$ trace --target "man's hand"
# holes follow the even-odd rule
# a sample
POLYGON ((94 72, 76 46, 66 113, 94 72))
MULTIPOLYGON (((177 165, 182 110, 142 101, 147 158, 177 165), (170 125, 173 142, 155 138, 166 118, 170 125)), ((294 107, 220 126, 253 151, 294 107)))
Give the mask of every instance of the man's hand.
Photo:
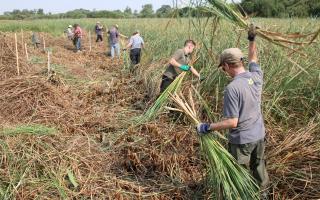
POLYGON ((201 74, 200 73, 199 80, 201 82, 206 80, 206 77, 201 74))
POLYGON ((197 131, 200 136, 203 135, 207 134, 209 133, 211 129, 210 128, 210 124, 208 123, 199 123, 197 126, 197 131))
POLYGON ((182 65, 178 68, 181 69, 183 71, 189 71, 191 67, 187 65, 182 65))
POLYGON ((258 61, 256 45, 257 44, 253 41, 255 41, 256 34, 257 34, 256 30, 259 28, 257 27, 253 24, 251 24, 249 28, 248 34, 249 46, 248 59, 249 63, 253 62, 257 63, 258 61))
POLYGON ((248 40, 250 41, 254 41, 257 33, 256 32, 257 27, 252 23, 253 24, 250 24, 248 32, 248 40))

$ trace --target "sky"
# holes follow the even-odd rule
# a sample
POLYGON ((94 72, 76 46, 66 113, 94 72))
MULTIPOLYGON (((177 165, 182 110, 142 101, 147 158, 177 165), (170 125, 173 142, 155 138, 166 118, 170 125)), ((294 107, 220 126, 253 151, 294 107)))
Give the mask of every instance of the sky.
POLYGON ((0 0, 0 14, 6 11, 11 11, 15 9, 34 9, 43 8, 45 13, 51 12, 52 13, 59 13, 72 10, 81 8, 91 10, 95 9, 98 10, 118 10, 116 9, 124 10, 128 5, 132 10, 132 11, 136 10, 140 11, 142 6, 146 4, 153 4, 154 11, 162 6, 161 5, 172 5, 173 0, 0 0))

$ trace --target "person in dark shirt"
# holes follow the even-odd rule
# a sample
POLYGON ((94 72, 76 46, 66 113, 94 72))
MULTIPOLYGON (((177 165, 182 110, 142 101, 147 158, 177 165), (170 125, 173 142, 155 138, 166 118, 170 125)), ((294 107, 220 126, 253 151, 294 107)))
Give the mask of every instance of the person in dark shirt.
POLYGON ((103 40, 103 25, 101 25, 101 24, 99 21, 96 23, 95 30, 97 37, 96 42, 100 42, 98 41, 102 42, 103 40))

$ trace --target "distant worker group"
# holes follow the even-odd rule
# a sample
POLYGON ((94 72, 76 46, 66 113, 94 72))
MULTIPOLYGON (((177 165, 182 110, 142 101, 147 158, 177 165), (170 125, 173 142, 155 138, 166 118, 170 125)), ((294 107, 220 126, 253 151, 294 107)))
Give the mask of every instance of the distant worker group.
MULTIPOLYGON (((126 36, 120 33, 118 24, 116 24, 107 29, 102 25, 100 21, 97 21, 94 29, 96 36, 96 43, 101 43, 104 41, 103 36, 103 32, 107 33, 108 37, 108 42, 110 49, 110 55, 112 59, 117 58, 119 59, 121 54, 121 47, 120 42, 121 38, 125 39, 129 39, 127 44, 122 50, 127 51, 125 50, 130 49, 130 56, 131 64, 134 66, 139 64, 141 60, 141 53, 144 46, 144 39, 140 36, 140 32, 137 30, 133 33, 130 39, 126 36)), ((75 48, 75 52, 79 53, 82 49, 81 40, 84 34, 79 24, 75 24, 72 26, 70 24, 64 32, 66 35, 68 40, 72 41, 75 48)))

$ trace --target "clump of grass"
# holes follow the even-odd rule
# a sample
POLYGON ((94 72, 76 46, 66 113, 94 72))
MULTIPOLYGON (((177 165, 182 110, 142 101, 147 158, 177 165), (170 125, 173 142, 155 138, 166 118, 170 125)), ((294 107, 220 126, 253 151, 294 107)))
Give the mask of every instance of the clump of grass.
MULTIPOLYGON (((232 200, 241 199, 259 199, 259 189, 254 180, 247 170, 240 166, 233 157, 223 146, 212 133, 199 137, 201 145, 201 149, 203 154, 207 161, 208 176, 209 182, 209 186, 218 194, 222 193, 221 195, 226 199, 232 200)), ((189 96, 191 106, 181 94, 180 95, 176 94, 176 93, 170 96, 171 98, 179 108, 178 110, 183 113, 196 125, 200 122, 196 112, 194 104, 191 95, 189 96)))
POLYGON ((141 116, 136 120, 138 122, 134 125, 138 126, 139 125, 147 122, 154 119, 157 115, 166 105, 168 101, 170 94, 178 91, 180 88, 182 84, 182 82, 186 74, 186 72, 182 72, 166 89, 157 99, 153 105, 141 116))
POLYGON ((31 135, 52 135, 56 133, 57 131, 56 129, 52 127, 48 127, 40 124, 31 124, 29 125, 23 124, 15 127, 6 128, 2 128, 4 129, 0 131, 0 135, 7 136, 14 136, 22 134, 31 135))

